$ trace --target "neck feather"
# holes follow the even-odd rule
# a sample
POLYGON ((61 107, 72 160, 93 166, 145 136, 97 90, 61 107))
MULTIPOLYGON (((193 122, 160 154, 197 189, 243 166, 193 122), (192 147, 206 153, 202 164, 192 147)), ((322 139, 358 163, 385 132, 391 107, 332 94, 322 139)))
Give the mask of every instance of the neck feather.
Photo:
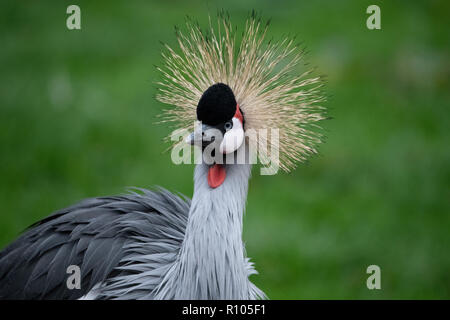
POLYGON ((187 299, 248 299, 249 286, 248 275, 248 266, 242 239, 242 220, 246 201, 251 165, 247 164, 240 164, 226 165, 226 178, 222 185, 212 190, 207 183, 208 166, 204 164, 198 164, 195 170, 194 179, 194 191, 184 241, 177 262, 172 271, 171 283, 166 286, 173 293, 166 292, 164 298, 187 299))

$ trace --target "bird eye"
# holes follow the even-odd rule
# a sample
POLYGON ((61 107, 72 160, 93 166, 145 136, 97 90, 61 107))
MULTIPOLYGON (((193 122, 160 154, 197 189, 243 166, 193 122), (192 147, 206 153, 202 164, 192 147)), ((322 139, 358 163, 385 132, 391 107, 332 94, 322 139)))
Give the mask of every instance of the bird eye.
POLYGON ((232 121, 229 121, 224 124, 224 128, 226 131, 230 130, 233 126, 233 125, 232 121))

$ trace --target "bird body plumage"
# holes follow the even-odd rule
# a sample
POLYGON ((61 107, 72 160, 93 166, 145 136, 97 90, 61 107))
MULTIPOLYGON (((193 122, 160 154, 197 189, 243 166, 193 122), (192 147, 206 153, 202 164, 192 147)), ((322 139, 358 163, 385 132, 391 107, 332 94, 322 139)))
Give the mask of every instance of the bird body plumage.
POLYGON ((77 299, 87 293, 96 285, 112 277, 120 277, 124 272, 121 268, 127 264, 130 256, 136 256, 137 252, 157 255, 164 257, 166 261, 175 255, 183 239, 190 202, 163 189, 152 191, 142 189, 140 193, 134 192, 128 195, 88 199, 68 208, 61 210, 33 225, 21 236, 0 253, 0 299, 77 299), (66 284, 66 280, 69 275, 66 271, 69 265, 80 266, 81 282, 81 289, 69 289, 66 284), (154 240, 149 243, 148 238, 154 240))
POLYGON ((0 299, 239 299, 254 299, 265 296, 248 280, 248 276, 255 272, 245 253, 242 241, 242 221, 251 165, 229 165, 227 178, 224 184, 213 190, 206 184, 207 165, 199 164, 195 171, 195 188, 193 200, 173 194, 163 189, 153 191, 141 189, 128 195, 87 199, 71 207, 59 211, 35 224, 13 243, 0 252, 0 299), (81 272, 81 289, 68 289, 66 268, 71 265, 79 265, 81 272))

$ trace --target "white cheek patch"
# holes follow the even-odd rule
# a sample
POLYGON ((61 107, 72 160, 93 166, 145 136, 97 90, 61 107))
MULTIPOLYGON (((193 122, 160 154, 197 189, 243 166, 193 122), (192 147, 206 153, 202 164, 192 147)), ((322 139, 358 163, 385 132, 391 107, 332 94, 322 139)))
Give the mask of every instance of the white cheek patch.
POLYGON ((244 131, 242 125, 242 124, 239 119, 235 118, 232 119, 233 124, 233 128, 226 132, 222 141, 220 145, 219 149, 221 153, 226 154, 231 153, 237 150, 241 145, 244 139, 244 131))

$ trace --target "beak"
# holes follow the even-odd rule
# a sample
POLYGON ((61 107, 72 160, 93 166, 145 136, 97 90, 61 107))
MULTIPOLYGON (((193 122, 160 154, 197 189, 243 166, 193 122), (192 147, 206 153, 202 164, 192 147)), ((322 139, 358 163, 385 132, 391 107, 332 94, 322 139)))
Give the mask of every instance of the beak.
POLYGON ((233 152, 237 150, 242 144, 244 139, 244 133, 243 126, 241 120, 236 117, 232 118, 233 125, 232 129, 231 129, 225 133, 222 141, 219 148, 220 152, 224 154, 228 154, 233 152))
POLYGON ((192 133, 191 133, 186 137, 185 141, 187 144, 194 145, 205 146, 209 144, 215 140, 215 137, 213 133, 210 129, 215 129, 214 127, 204 124, 200 125, 202 126, 197 125, 192 133))

